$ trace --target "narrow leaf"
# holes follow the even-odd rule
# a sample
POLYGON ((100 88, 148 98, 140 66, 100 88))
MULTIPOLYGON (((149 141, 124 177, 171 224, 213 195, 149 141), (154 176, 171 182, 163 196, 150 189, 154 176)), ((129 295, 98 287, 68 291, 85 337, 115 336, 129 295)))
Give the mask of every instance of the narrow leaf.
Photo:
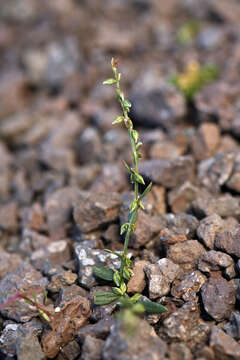
POLYGON ((127 168, 130 173, 132 172, 132 171, 129 165, 124 161, 124 164, 126 168, 127 168))
POLYGON ((115 294, 112 292, 95 292, 97 293, 93 293, 94 297, 94 303, 97 305, 107 305, 115 301, 119 298, 119 295, 115 294))
POLYGON ((118 116, 112 123, 113 125, 121 123, 124 119, 124 117, 122 116, 118 116))
POLYGON ((142 304, 143 304, 145 311, 149 314, 160 314, 168 311, 168 309, 164 306, 158 303, 157 303, 150 301, 138 301, 142 304))
POLYGON ((135 178, 138 183, 145 185, 145 183, 143 178, 140 174, 136 173, 135 174, 135 178))
POLYGON ((98 266, 94 266, 93 269, 93 274, 97 277, 104 280, 109 281, 113 281, 113 277, 114 273, 113 270, 104 267, 98 266))
POLYGON ((104 81, 103 80, 103 85, 111 85, 116 83, 117 82, 116 79, 112 78, 110 78, 108 79, 104 81))
POLYGON ((142 200, 148 193, 151 189, 152 185, 152 181, 146 188, 140 196, 139 199, 142 200))

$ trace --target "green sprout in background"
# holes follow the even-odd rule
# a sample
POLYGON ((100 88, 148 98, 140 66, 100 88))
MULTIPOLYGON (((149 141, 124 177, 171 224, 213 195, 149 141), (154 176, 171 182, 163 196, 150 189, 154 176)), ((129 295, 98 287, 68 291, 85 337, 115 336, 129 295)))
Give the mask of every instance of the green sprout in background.
POLYGON ((131 297, 127 294, 127 285, 133 273, 132 268, 132 262, 127 252, 131 233, 135 231, 138 214, 139 209, 144 209, 142 200, 148 193, 151 189, 152 184, 150 183, 145 189, 141 195, 139 192, 139 184, 145 185, 144 179, 139 173, 139 160, 141 157, 140 149, 142 145, 137 131, 133 128, 133 124, 128 115, 131 107, 131 103, 125 97, 120 87, 120 83, 121 75, 118 70, 116 61, 112 59, 111 64, 114 77, 108 79, 103 82, 104 85, 116 85, 116 97, 120 104, 122 112, 113 122, 113 124, 118 124, 123 123, 128 131, 131 146, 133 167, 125 163, 125 165, 130 175, 131 184, 134 184, 134 196, 128 216, 128 221, 122 225, 120 233, 121 235, 125 234, 125 238, 123 252, 117 252, 105 250, 119 257, 121 262, 120 270, 112 270, 108 268, 95 266, 93 270, 94 275, 99 278, 113 283, 112 292, 98 292, 94 293, 94 301, 96 305, 106 305, 111 303, 117 301, 119 306, 125 309, 124 316, 126 318, 132 318, 128 315, 131 313, 133 317, 143 312, 152 313, 162 313, 167 311, 166 307, 160 304, 149 301, 145 301, 141 300, 141 294, 136 294, 131 297))
POLYGON ((192 102, 195 96, 204 86, 218 78, 219 74, 218 68, 214 65, 209 65, 201 66, 197 61, 192 61, 188 63, 184 72, 179 74, 174 75, 170 80, 170 81, 184 96, 187 103, 192 102))
POLYGON ((201 24, 199 21, 195 20, 191 20, 187 22, 180 27, 177 33, 177 39, 180 44, 184 45, 188 45, 192 43, 198 34, 200 30, 201 26, 201 24))

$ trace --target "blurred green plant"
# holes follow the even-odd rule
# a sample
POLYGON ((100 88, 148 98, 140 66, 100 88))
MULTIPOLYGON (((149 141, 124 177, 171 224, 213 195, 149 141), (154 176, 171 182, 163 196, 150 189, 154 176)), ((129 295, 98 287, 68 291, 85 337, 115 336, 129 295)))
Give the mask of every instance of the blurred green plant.
POLYGON ((199 21, 195 20, 191 20, 187 22, 180 27, 177 33, 177 39, 180 44, 187 45, 191 44, 199 33, 201 27, 201 23, 199 21))
POLYGON ((143 199, 151 189, 152 184, 150 183, 140 195, 139 192, 139 184, 145 185, 144 179, 139 173, 139 160, 141 156, 140 150, 142 143, 139 138, 138 132, 133 128, 133 124, 128 115, 131 107, 131 103, 125 96, 121 89, 120 84, 121 75, 117 69, 118 62, 112 58, 111 65, 114 77, 108 79, 103 82, 104 85, 116 85, 116 97, 120 104, 122 112, 120 116, 116 117, 112 124, 124 124, 128 132, 131 146, 133 167, 125 163, 124 163, 130 175, 130 180, 134 187, 134 197, 130 209, 127 222, 121 226, 120 235, 125 234, 125 238, 123 252, 117 252, 105 249, 108 252, 114 254, 121 259, 120 270, 112 270, 108 268, 95 266, 93 270, 94 275, 99 278, 113 283, 112 292, 98 292, 94 293, 94 301, 96 305, 106 305, 111 303, 117 301, 119 306, 126 309, 127 313, 131 312, 132 316, 143 312, 152 313, 160 313, 168 311, 163 305, 149 301, 141 301, 141 294, 136 294, 131 297, 127 294, 127 285, 133 273, 132 268, 132 262, 127 252, 131 233, 135 231, 139 208, 144 210, 143 199))
POLYGON ((213 81, 217 79, 219 75, 219 69, 214 65, 209 65, 201 66, 197 61, 190 61, 187 65, 183 73, 177 74, 171 77, 170 82, 184 95, 186 102, 191 102, 194 98, 197 92, 199 92, 204 86, 213 81))

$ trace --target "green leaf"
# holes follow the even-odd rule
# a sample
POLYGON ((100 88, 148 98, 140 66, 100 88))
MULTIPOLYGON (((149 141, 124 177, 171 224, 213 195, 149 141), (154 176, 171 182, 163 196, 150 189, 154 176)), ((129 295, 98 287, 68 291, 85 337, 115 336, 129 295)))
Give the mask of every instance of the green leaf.
POLYGON ((152 185, 152 181, 146 188, 143 192, 139 197, 140 201, 141 200, 148 194, 151 189, 152 185))
POLYGON ((115 251, 109 250, 110 249, 105 249, 103 250, 118 257, 122 259, 122 254, 115 251))
POLYGON ((123 293, 120 288, 116 287, 112 287, 112 289, 113 293, 119 296, 122 296, 123 294, 123 293))
POLYGON ((112 123, 113 125, 121 123, 124 119, 124 117, 122 116, 118 116, 112 123))
POLYGON ((157 303, 150 301, 139 301, 144 307, 146 313, 151 314, 160 314, 168 311, 166 307, 158 303, 157 303))
POLYGON ((140 174, 136 173, 135 174, 135 178, 138 183, 145 185, 145 183, 143 178, 140 174))
POLYGON ((132 275, 132 273, 131 269, 129 269, 126 267, 124 267, 123 270, 123 276, 125 280, 129 281, 132 275))
POLYGON ((139 137, 139 135, 137 131, 136 130, 132 130, 131 133, 131 135, 135 143, 136 144, 137 144, 139 137))
POLYGON ((100 266, 94 266, 93 269, 93 273, 95 276, 104 280, 110 281, 114 281, 113 280, 114 273, 113 270, 100 266))
POLYGON ((95 292, 97 293, 93 293, 94 299, 94 303, 97 305, 107 305, 115 301, 119 298, 119 295, 115 294, 112 292, 95 292))
POLYGON ((129 102, 126 98, 123 102, 123 104, 125 107, 130 108, 131 106, 130 100, 129 102))
POLYGON ((121 282, 121 278, 119 272, 116 270, 114 271, 113 280, 116 285, 116 286, 120 286, 121 282))
POLYGON ((134 199, 131 205, 131 209, 130 209, 132 213, 136 208, 137 210, 138 205, 138 201, 134 199))
POLYGON ((112 78, 110 78, 108 79, 104 81, 103 80, 103 85, 111 85, 116 83, 117 82, 116 79, 112 78))
POLYGON ((120 235, 124 235, 122 234, 127 231, 129 227, 129 223, 125 223, 121 226, 120 235))
POLYGON ((130 298, 130 302, 133 304, 137 302, 142 295, 137 293, 135 294, 130 298))
POLYGON ((123 281, 120 287, 120 289, 123 295, 127 290, 127 287, 125 283, 123 281))
POLYGON ((123 161, 125 166, 131 174, 132 171, 130 167, 125 161, 123 161))

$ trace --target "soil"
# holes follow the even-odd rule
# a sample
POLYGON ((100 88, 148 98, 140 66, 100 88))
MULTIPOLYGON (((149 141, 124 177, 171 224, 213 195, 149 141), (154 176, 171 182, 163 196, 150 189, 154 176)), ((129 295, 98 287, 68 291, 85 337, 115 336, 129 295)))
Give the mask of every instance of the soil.
POLYGON ((240 68, 240 5, 238 0, 169 0, 165 2, 157 0, 22 0, 0 1, 0 304, 9 301, 8 306, 0 310, 0 359, 115 360, 189 360, 240 359, 240 106, 240 86, 238 81, 240 68), (111 77, 110 61, 113 56, 118 60, 123 88, 132 104, 130 115, 143 143, 140 171, 146 183, 153 182, 152 190, 144 200, 145 210, 139 214, 136 232, 131 236, 129 249, 134 263, 134 275, 128 289, 133 294, 140 291, 144 297, 165 305, 169 311, 161 315, 144 315, 130 335, 115 315, 119 311, 115 303, 100 307, 93 305, 92 292, 110 290, 109 284, 97 281, 92 272, 93 265, 103 265, 115 269, 119 268, 119 258, 103 249, 122 250, 123 238, 119 236, 120 227, 126 220, 133 193, 123 161, 131 163, 131 154, 127 131, 121 125, 113 126, 111 121, 121 113, 112 88, 101 85, 104 79, 111 77), (201 65, 212 64, 218 67, 220 77, 200 90, 191 102, 186 102, 183 95, 169 82, 172 76, 183 71, 193 60, 201 65), (39 303, 43 303, 45 289, 48 309, 58 309, 50 325, 39 316, 36 308, 19 299, 14 303, 8 300, 23 290, 35 288, 43 288, 36 296, 39 303))

